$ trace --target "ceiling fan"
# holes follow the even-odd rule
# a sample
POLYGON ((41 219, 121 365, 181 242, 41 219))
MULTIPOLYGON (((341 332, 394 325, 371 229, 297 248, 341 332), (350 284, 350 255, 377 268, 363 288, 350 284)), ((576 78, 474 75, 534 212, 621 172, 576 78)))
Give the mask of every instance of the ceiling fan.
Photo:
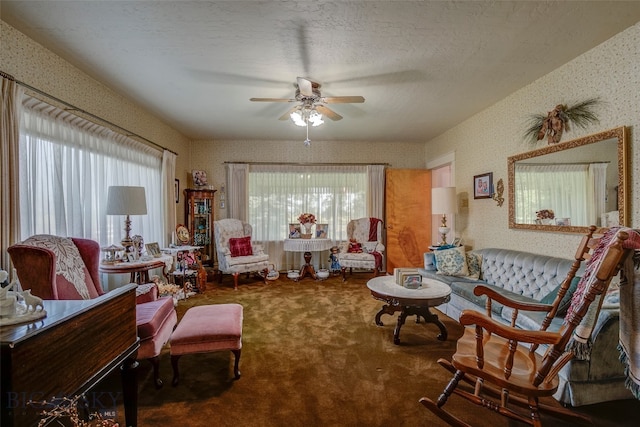
POLYGON ((343 117, 327 107, 323 104, 342 103, 363 103, 365 99, 361 96, 352 96, 322 97, 320 90, 321 84, 305 78, 297 77, 296 91, 295 98, 250 98, 250 101, 257 102, 299 102, 299 104, 280 117, 279 120, 293 119, 296 124, 300 126, 304 126, 310 123, 314 126, 323 123, 318 115, 323 115, 334 121, 341 120, 343 117), (299 117, 299 121, 297 121, 295 116, 299 117))

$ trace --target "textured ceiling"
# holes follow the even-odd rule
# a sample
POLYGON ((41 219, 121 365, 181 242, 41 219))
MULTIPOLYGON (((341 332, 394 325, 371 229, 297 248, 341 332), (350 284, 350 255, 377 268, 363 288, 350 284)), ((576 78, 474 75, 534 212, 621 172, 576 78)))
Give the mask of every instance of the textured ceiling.
POLYGON ((308 77, 322 84, 323 96, 361 95, 367 100, 362 104, 331 104, 331 108, 345 118, 338 122, 326 120, 324 125, 310 130, 314 140, 426 141, 640 21, 640 1, 318 1, 2 1, 0 11, 2 19, 121 94, 126 95, 192 139, 254 139, 287 140, 304 139, 304 129, 277 119, 293 105, 282 103, 250 103, 250 97, 293 98, 296 76, 308 77))

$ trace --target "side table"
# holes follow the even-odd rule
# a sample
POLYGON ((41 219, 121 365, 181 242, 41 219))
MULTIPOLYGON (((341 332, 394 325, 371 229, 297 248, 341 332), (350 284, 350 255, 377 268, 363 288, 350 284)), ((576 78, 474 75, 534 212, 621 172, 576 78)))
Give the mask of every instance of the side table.
POLYGON ((312 256, 312 252, 324 251, 330 249, 333 245, 331 239, 314 238, 310 239, 290 239, 288 238, 284 240, 284 250, 294 252, 303 252, 305 263, 300 270, 299 279, 302 279, 308 275, 314 279, 317 279, 315 270, 311 262, 312 256))
POLYGON ((146 261, 139 260, 134 262, 122 262, 110 264, 102 263, 99 266, 99 272, 107 274, 123 274, 130 273, 130 282, 140 284, 147 283, 150 281, 148 271, 154 269, 159 268, 163 269, 162 273, 168 281, 167 273, 173 262, 173 258, 168 255, 161 255, 163 256, 146 261))

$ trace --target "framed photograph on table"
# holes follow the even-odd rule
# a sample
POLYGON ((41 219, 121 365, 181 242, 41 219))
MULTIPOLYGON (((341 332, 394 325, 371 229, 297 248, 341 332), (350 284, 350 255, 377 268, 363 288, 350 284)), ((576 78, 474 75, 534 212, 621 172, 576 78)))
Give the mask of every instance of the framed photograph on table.
POLYGON ((493 183, 492 181, 493 173, 487 173, 483 174, 474 176, 474 199, 478 199, 491 198, 493 191, 493 183))
POLYGON ((155 243, 148 243, 145 245, 146 249, 149 254, 155 257, 160 257, 161 253, 161 252, 158 242, 153 242, 155 243))
POLYGON ((328 224, 316 224, 316 238, 320 238, 324 239, 328 237, 328 224))
POLYGON ((298 223, 290 223, 289 225, 289 229, 288 238, 290 239, 294 239, 301 238, 301 225, 298 223))

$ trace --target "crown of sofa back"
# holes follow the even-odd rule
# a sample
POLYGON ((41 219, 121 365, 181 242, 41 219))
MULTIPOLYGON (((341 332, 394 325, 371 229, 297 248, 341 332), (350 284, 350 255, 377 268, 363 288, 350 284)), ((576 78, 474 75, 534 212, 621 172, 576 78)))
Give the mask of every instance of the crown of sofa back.
POLYGON ((492 285, 498 286, 506 290, 539 300, 561 284, 573 264, 573 260, 519 251, 496 248, 486 248, 473 251, 482 254, 482 280, 492 285))

